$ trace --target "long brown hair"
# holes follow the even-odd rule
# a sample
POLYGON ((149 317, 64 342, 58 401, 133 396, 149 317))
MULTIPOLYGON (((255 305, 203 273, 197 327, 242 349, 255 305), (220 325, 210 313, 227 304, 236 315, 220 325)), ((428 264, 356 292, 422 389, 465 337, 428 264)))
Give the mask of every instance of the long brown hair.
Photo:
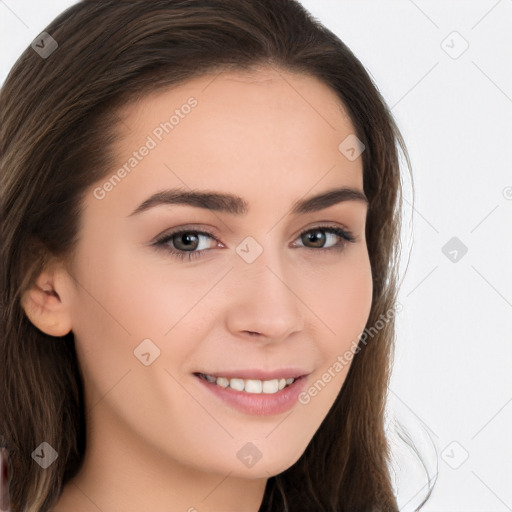
POLYGON ((386 104, 361 63, 337 36, 314 19, 296 0, 165 0, 101 1, 83 0, 62 13, 44 30, 59 44, 52 54, 43 57, 29 46, 15 64, 0 92, 1 222, 1 314, 0 367, 1 375, 0 445, 9 451, 10 496, 12 511, 47 511, 56 501, 66 483, 80 468, 86 444, 82 381, 72 332, 60 339, 44 334, 28 320, 19 302, 22 294, 52 259, 67 259, 76 247, 84 191, 108 173, 113 164, 112 147, 117 138, 118 108, 153 91, 211 72, 267 66, 317 77, 336 92, 366 150, 362 153, 364 190, 370 204, 365 230, 373 278, 373 300, 367 327, 371 327, 385 315, 388 321, 370 338, 361 343, 338 398, 299 460, 291 468, 268 480, 260 511, 398 511, 390 475, 390 454, 384 426, 384 411, 395 337, 394 319, 388 315, 396 303, 402 202, 399 162, 399 150, 408 158, 405 145, 386 104), (45 440, 60 454, 52 465, 43 471, 33 460, 30 453, 45 440))

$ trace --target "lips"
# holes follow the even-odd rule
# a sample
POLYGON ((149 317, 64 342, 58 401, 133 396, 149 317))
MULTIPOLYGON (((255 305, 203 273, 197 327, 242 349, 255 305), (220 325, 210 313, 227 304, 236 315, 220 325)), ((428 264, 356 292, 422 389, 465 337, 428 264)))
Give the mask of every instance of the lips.
POLYGON ((209 373, 203 372, 195 372, 194 375, 201 388, 226 404, 244 413, 252 415, 269 415, 280 414, 289 410, 298 403, 298 396, 307 384, 308 373, 298 369, 285 369, 268 372, 255 370, 216 372, 209 373))

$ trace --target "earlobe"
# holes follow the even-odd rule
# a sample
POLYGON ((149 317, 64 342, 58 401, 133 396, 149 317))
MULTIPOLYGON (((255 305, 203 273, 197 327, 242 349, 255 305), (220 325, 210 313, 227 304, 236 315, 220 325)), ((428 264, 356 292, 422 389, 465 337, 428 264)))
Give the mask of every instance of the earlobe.
POLYGON ((51 273, 45 270, 38 278, 31 288, 27 289, 23 294, 21 298, 21 305, 31 323, 43 332, 49 335, 57 337, 64 336, 70 332, 72 327, 69 306, 66 299, 63 287, 58 285, 63 282, 56 273, 51 273))

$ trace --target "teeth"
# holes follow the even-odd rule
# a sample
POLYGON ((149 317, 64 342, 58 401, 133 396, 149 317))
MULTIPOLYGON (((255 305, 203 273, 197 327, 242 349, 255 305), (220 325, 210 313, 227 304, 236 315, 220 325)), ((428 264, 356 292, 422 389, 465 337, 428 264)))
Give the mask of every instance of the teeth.
POLYGON ((230 379, 230 387, 235 390, 239 391, 243 391, 244 389, 244 380, 242 379, 232 378, 234 379, 230 379))
POLYGON ((246 380, 245 383, 245 388, 243 388, 246 392, 251 393, 255 393, 260 394, 262 391, 262 381, 260 380, 246 380))
POLYGON ((230 384, 229 380, 225 378, 221 377, 220 377, 216 379, 216 384, 224 388, 227 388, 230 384))
POLYGON ((263 393, 270 394, 276 393, 279 389, 278 384, 278 379, 275 379, 271 380, 263 381, 262 388, 263 393))
POLYGON ((216 377, 212 375, 201 374, 201 377, 211 383, 215 383, 224 388, 230 387, 232 389, 238 391, 243 391, 254 394, 273 394, 283 389, 294 382, 294 378, 286 378, 268 380, 246 379, 247 380, 236 378, 228 379, 224 377, 216 377))

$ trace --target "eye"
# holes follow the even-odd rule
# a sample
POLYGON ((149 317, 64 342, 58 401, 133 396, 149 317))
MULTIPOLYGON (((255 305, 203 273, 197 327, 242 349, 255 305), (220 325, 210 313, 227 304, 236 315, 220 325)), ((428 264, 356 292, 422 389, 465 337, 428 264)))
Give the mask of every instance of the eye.
POLYGON ((317 226, 317 227, 303 231, 299 237, 304 247, 304 242, 313 244, 313 247, 306 247, 323 251, 340 251, 344 249, 347 243, 355 243, 355 238, 350 231, 340 227, 330 226, 317 226), (342 240, 329 247, 322 246, 330 240, 336 242, 336 238, 341 239, 342 240))
POLYGON ((187 257, 191 260, 201 255, 208 248, 204 248, 197 250, 200 245, 201 238, 212 239, 218 242, 215 236, 211 233, 191 229, 187 230, 181 230, 169 233, 156 240, 154 245, 166 249, 171 255, 180 259, 187 257), (174 249, 166 247, 172 242, 174 249))
MULTIPOLYGON (((220 241, 210 232, 188 229, 186 230, 182 229, 169 233, 167 233, 155 240, 154 245, 165 250, 174 257, 181 259, 187 258, 191 260, 200 256, 209 249, 207 241, 204 245, 207 247, 201 248, 201 239, 206 240, 213 240, 222 245, 220 241)), ((345 248, 347 243, 354 243, 356 239, 351 232, 346 229, 335 226, 318 226, 301 232, 298 238, 300 245, 294 244, 294 247, 302 247, 310 250, 321 251, 341 251, 345 248), (335 242, 330 247, 324 247, 325 243, 335 242)))

